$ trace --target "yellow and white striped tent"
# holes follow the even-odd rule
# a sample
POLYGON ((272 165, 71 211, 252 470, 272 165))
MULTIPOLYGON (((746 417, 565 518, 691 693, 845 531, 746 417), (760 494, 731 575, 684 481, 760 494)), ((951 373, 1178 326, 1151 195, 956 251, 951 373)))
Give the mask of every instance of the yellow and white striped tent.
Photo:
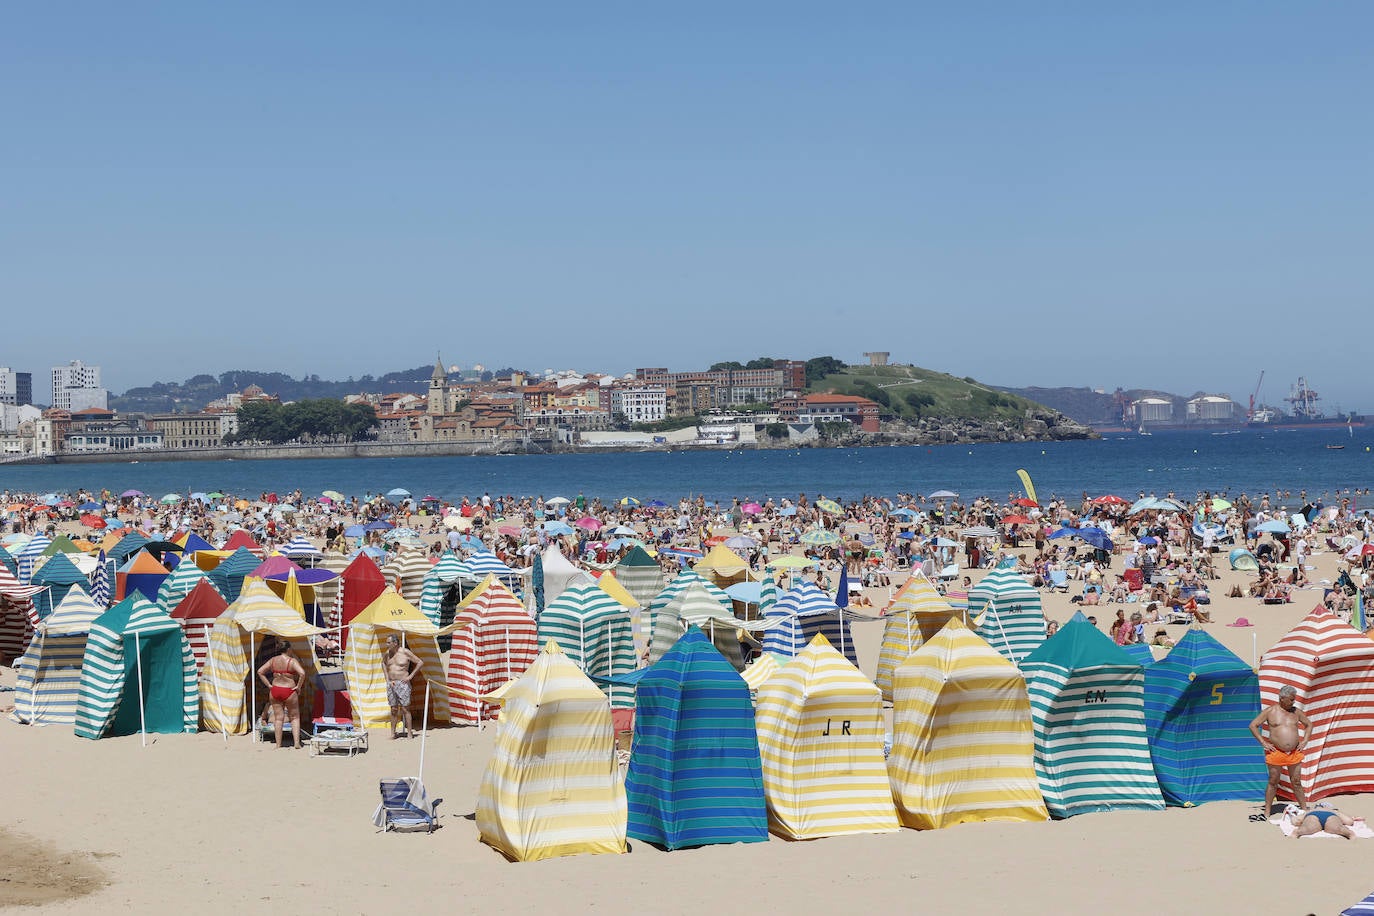
POLYGON ((922 572, 915 571, 894 595, 883 612, 885 623, 875 680, 885 701, 893 700, 892 681, 894 672, 912 653, 941 629, 948 620, 958 617, 961 612, 950 605, 922 572))
POLYGON ((626 853, 626 791, 618 771, 610 706, 606 696, 551 639, 524 674, 501 689, 502 711, 495 736, 495 747, 482 776, 475 812, 480 839, 514 861, 527 861, 584 853, 626 853))
POLYGON ((201 719, 205 730, 230 734, 246 733, 259 710, 249 708, 254 697, 259 708, 267 702, 268 690, 254 679, 250 681, 258 648, 268 634, 290 640, 295 655, 307 674, 299 699, 303 722, 308 721, 318 665, 314 652, 313 637, 324 631, 312 625, 274 593, 261 578, 247 578, 240 595, 213 624, 209 639, 209 650, 200 681, 201 719))
POLYGON ((774 675, 781 669, 783 663, 791 659, 784 659, 772 652, 764 652, 745 668, 741 675, 749 686, 750 690, 756 692, 774 675))
POLYGON ((955 617, 902 664, 894 674, 894 738, 888 764, 893 795, 902 825, 918 829, 940 828, 973 821, 1042 821, 1048 818, 1034 766, 1034 740, 1030 705, 1025 682, 1017 667, 955 617))
POLYGON ((756 718, 770 831, 791 840, 860 833, 891 832, 898 828, 884 757, 885 725, 881 697, 875 686, 819 633, 804 649, 767 680, 757 693, 756 718))
POLYGON ((721 589, 750 579, 750 570, 748 562, 723 544, 716 544, 703 558, 694 564, 693 571, 721 589))
POLYGON ((12 717, 15 721, 31 724, 74 724, 80 690, 82 664, 92 625, 107 609, 100 606, 78 586, 72 588, 49 616, 37 625, 35 635, 22 657, 14 663, 17 679, 12 717))
POLYGON ((384 728, 390 726, 390 709, 387 699, 387 681, 383 665, 387 636, 396 635, 421 662, 421 673, 412 682, 411 712, 415 725, 421 724, 424 709, 426 680, 429 684, 430 705, 429 722, 443 724, 450 722, 448 687, 437 637, 442 631, 392 587, 388 587, 351 622, 344 659, 344 667, 355 724, 363 728, 384 728))

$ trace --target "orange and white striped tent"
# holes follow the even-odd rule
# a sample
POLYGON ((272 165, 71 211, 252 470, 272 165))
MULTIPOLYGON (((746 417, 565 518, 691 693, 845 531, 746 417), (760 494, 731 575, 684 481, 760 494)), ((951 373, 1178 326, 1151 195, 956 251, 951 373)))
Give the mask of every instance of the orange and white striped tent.
MULTIPOLYGON (((1339 794, 1374 791, 1374 641, 1319 605, 1263 655, 1259 670, 1262 705, 1277 703, 1279 689, 1288 684, 1297 691, 1297 705, 1311 720, 1313 726, 1300 769, 1308 802, 1339 794)), ((1292 787, 1285 771, 1280 783, 1279 797, 1292 798, 1292 787)))
POLYGON ((519 599, 493 575, 489 575, 458 607, 453 625, 455 629, 447 667, 450 715, 452 723, 472 725, 496 717, 497 707, 480 700, 524 673, 538 654, 537 627, 519 599))

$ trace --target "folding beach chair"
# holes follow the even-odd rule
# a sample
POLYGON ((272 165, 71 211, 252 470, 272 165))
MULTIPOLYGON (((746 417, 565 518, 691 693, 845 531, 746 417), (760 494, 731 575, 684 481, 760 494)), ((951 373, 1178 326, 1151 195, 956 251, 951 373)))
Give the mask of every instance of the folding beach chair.
POLYGON ((1049 588, 1054 591, 1067 592, 1069 588, 1068 583, 1068 575, 1067 570, 1059 569, 1049 570, 1049 588))
POLYGON ((422 828, 426 833, 432 833, 437 826, 438 816, 436 812, 443 799, 429 799, 421 781, 416 776, 380 780, 381 802, 373 815, 373 823, 385 832, 392 830, 417 831, 422 828))
POLYGON ((332 750, 345 751, 349 757, 368 748, 368 734, 366 729, 355 727, 347 687, 346 675, 341 669, 319 673, 316 677, 316 690, 312 722, 312 736, 309 742, 312 756, 321 756, 332 750))

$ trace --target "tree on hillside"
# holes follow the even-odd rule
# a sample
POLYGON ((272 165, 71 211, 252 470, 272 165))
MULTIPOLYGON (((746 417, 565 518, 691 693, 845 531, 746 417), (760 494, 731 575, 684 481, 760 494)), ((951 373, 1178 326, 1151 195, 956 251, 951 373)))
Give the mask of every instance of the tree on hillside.
POLYGON ((807 360, 805 373, 807 384, 811 385, 828 375, 837 373, 847 368, 847 364, 831 356, 822 356, 807 360))
POLYGON ((744 364, 737 361, 724 361, 715 363, 710 366, 708 371, 713 371, 740 370, 745 368, 744 364))

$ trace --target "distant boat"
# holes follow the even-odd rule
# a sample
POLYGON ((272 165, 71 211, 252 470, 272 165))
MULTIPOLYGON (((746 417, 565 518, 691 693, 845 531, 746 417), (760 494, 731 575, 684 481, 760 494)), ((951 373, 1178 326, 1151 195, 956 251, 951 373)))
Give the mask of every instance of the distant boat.
POLYGON ((1338 444, 1328 444, 1324 447, 1331 450, 1337 450, 1344 449, 1346 445, 1338 444))

